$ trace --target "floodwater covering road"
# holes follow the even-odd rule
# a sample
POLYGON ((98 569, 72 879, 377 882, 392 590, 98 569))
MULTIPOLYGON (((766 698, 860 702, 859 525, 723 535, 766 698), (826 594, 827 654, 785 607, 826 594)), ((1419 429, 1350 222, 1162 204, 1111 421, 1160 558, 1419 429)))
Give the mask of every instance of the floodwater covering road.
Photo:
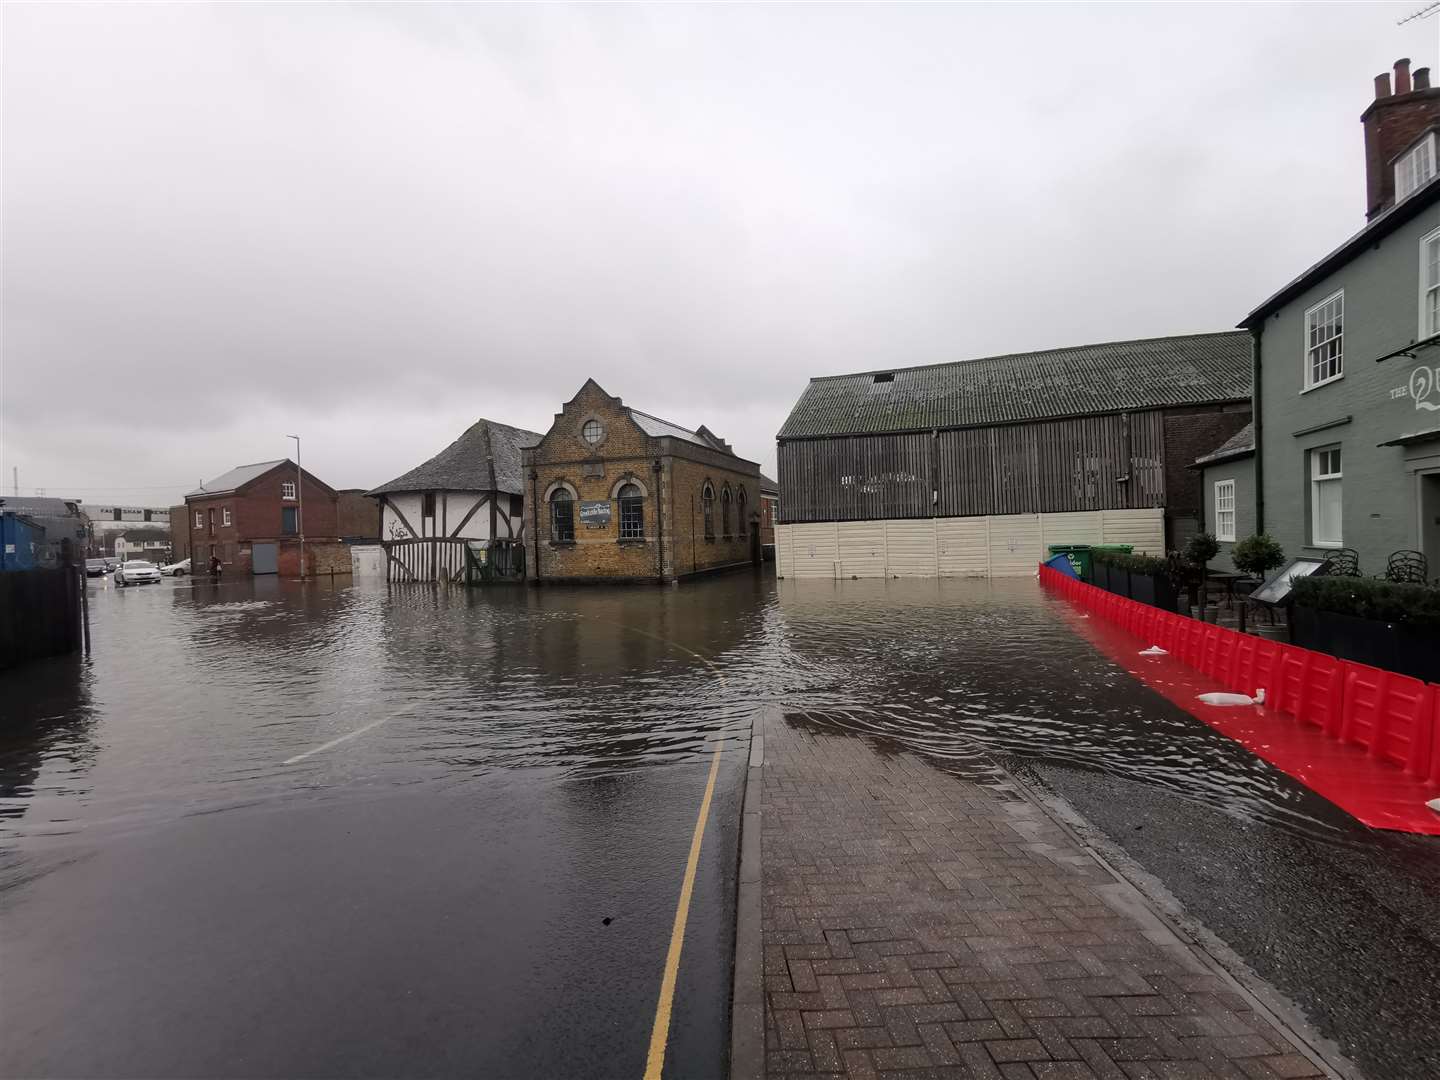
POLYGON ((1067 607, 1029 581, 779 582, 745 574, 671 588, 439 590, 260 581, 176 583, 118 594, 92 585, 93 661, 39 664, 0 679, 0 913, 6 975, 0 982, 0 1072, 5 1075, 308 1076, 436 1074, 642 1076, 682 877, 713 754, 722 754, 676 984, 665 1074, 716 1076, 725 1072, 738 799, 751 714, 767 702, 837 732, 919 751, 968 776, 1009 783, 1001 765, 1067 799, 1377 1078, 1440 1074, 1440 1007, 1430 987, 1440 964, 1440 843, 1372 832, 1127 676, 1088 644, 1067 607))

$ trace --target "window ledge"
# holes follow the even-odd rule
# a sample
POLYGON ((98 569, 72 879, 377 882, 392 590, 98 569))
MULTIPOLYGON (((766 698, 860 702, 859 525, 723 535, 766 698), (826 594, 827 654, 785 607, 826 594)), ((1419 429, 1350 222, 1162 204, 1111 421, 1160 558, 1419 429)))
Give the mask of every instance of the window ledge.
POLYGON ((1307 394, 1311 392, 1344 379, 1344 372, 1340 374, 1319 382, 1313 383, 1303 388, 1300 392, 1301 395, 1307 394))
POLYGON ((626 546, 644 546, 649 542, 643 538, 621 538, 616 541, 617 545, 626 546))
POLYGON ((1329 551, 1343 548, 1343 541, 1325 542, 1317 541, 1303 546, 1308 549, 1329 551))

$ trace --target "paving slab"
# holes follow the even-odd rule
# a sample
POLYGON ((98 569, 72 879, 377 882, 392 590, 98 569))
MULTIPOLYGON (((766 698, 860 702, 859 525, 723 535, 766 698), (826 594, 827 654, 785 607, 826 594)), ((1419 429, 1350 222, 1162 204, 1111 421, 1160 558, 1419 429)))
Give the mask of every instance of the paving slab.
POLYGON ((945 772, 920 757, 771 710, 756 725, 764 741, 759 804, 746 800, 747 831, 760 819, 764 1076, 791 1078, 909 1076, 1035 1080, 1039 1078, 1299 1078, 1337 1075, 1299 1037, 1214 964, 1130 885, 1017 788, 945 772))

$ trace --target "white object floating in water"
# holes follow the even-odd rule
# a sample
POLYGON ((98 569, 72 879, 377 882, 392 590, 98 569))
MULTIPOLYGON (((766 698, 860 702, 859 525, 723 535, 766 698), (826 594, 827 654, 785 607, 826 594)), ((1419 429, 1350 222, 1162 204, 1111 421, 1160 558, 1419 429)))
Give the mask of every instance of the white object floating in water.
POLYGON ((1425 805, 1429 808, 1438 813, 1440 813, 1440 797, 1427 802, 1425 805))
POLYGON ((1146 656, 1159 656, 1168 655, 1168 651, 1156 645, 1153 645, 1148 648, 1140 651, 1139 655, 1146 656))
POLYGON ((1199 700, 1209 705, 1216 706, 1239 706, 1261 704, 1260 700, 1241 694, 1218 692, 1211 692, 1198 695, 1199 700))
POLYGON ((1263 687, 1257 689, 1253 700, 1255 704, 1259 704, 1263 705, 1265 700, 1265 690, 1263 687))

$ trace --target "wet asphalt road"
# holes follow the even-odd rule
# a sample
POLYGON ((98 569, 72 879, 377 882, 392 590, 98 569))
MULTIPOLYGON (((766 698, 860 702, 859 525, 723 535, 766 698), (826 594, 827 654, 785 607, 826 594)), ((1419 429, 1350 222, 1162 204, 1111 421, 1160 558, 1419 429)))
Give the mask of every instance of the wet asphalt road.
MULTIPOLYGON (((5 977, 0 982, 0 1072, 7 1076, 641 1076, 686 859, 714 748, 723 753, 680 961, 666 1075, 723 1076, 727 1041, 738 803, 750 708, 736 686, 697 658, 682 595, 512 590, 497 598, 258 582, 92 592, 96 658, 75 687, 76 664, 56 662, 4 683, 5 735, 0 748, 0 899, 5 977), (286 765, 286 761, 379 721, 360 736, 286 765)), ((761 608, 734 589, 731 637, 706 631, 707 647, 743 642, 761 608)))
POLYGON ((451 593, 264 581, 95 593, 96 658, 88 665, 52 664, 0 682, 0 926, 5 936, 0 998, 0 1074, 34 1076, 641 1075, 680 875, 713 747, 724 753, 683 954, 666 1075, 720 1075, 725 1068, 737 800, 750 714, 765 701, 860 737, 919 750, 963 775, 1006 784, 999 762, 1066 798, 1376 1077, 1440 1076, 1440 1003, 1431 988, 1440 965, 1440 843, 1372 832, 1127 676, 1073 631, 1064 609, 1031 581, 778 582, 741 575, 664 590, 516 589, 451 593))

